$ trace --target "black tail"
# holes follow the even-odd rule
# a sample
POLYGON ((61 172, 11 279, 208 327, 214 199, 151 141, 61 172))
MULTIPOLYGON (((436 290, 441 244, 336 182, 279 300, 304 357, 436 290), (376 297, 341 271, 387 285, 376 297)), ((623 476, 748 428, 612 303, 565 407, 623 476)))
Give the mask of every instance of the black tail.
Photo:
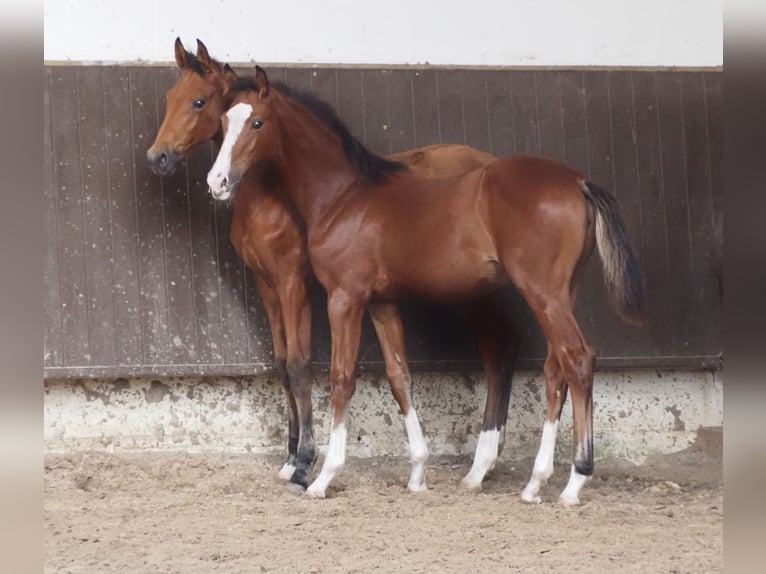
POLYGON ((596 212, 596 241, 603 265, 605 283, 611 300, 623 320, 629 323, 639 325, 643 323, 644 313, 644 298, 642 277, 638 262, 631 248, 617 202, 612 194, 590 181, 580 181, 580 186, 587 199, 592 203, 596 212))

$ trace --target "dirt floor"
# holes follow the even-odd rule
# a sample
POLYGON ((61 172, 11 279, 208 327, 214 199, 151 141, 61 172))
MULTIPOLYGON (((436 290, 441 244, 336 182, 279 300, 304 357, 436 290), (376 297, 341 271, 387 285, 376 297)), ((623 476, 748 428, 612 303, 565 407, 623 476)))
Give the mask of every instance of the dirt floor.
POLYGON ((409 464, 403 459, 352 459, 322 501, 293 496, 275 479, 280 460, 265 456, 168 454, 112 455, 91 452, 46 457, 44 490, 45 573, 109 573, 408 572, 567 572, 705 573, 722 571, 723 488, 721 459, 695 448, 676 455, 654 459, 639 467, 616 461, 599 462, 593 481, 584 489, 580 508, 563 508, 554 503, 568 476, 568 468, 559 466, 550 484, 543 490, 544 504, 530 507, 519 499, 533 461, 499 462, 480 493, 467 493, 456 487, 471 463, 465 458, 432 459, 427 472, 430 492, 414 496, 405 490, 409 464))

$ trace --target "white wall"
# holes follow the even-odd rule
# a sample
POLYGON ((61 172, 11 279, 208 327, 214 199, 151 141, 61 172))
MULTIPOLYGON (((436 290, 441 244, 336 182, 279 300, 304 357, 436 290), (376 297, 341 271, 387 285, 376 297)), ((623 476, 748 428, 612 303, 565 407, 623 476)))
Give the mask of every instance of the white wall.
POLYGON ((722 0, 469 0, 462 2, 451 0, 301 0, 297 1, 227 0, 131 0, 123 3, 104 0, 47 0, 44 9, 44 57, 47 62, 170 62, 173 58, 172 43, 176 36, 192 47, 196 37, 202 39, 216 58, 231 62, 347 64, 411 64, 511 66, 722 66, 722 0))

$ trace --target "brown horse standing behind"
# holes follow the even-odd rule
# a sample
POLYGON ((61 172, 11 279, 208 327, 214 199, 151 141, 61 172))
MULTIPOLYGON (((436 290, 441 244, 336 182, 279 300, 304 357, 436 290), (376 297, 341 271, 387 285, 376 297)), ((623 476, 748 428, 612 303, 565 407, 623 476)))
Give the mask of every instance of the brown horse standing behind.
MULTIPOLYGON (((315 458, 311 400, 312 375, 310 371, 310 308, 306 291, 306 279, 310 271, 304 229, 287 200, 284 178, 267 162, 262 162, 243 176, 236 196, 230 238, 238 254, 255 275, 257 287, 268 315, 273 340, 275 363, 288 401, 289 425, 288 458, 279 475, 304 488, 315 458)), ((168 90, 166 115, 146 158, 157 175, 172 173, 178 160, 199 144, 214 139, 220 144, 220 117, 227 105, 228 92, 238 76, 230 67, 211 58, 205 46, 198 39, 196 56, 185 50, 179 38, 174 45, 176 62, 182 73, 175 85, 168 90)), ((473 315, 488 381, 488 395, 481 435, 474 464, 464 483, 470 487, 478 487, 502 449, 517 344, 504 305, 494 295, 476 301, 473 315), (486 450, 486 436, 494 436, 497 444, 486 450)), ((465 146, 435 145, 390 156, 409 165, 413 170, 427 176, 463 173, 495 161, 492 155, 465 146)), ((390 332, 384 351, 391 359, 388 371, 392 380, 409 379, 403 337, 390 332)))
POLYGON ((329 448, 321 473, 307 491, 320 498, 345 461, 347 407, 355 388, 355 371, 363 312, 370 309, 386 358, 392 389, 405 417, 413 466, 409 486, 414 491, 425 487, 421 458, 425 455, 425 445, 411 400, 409 380, 402 377, 405 359, 385 352, 391 341, 403 338, 398 299, 462 300, 486 294, 510 280, 515 284, 537 317, 550 348, 545 366, 548 408, 542 441, 531 480, 521 497, 529 501, 539 501, 539 489, 552 473, 555 433, 567 390, 573 395, 574 457, 569 483, 559 498, 563 504, 578 504, 580 491, 593 472, 592 419, 592 389, 595 355, 582 334, 573 313, 576 279, 596 242, 600 251, 609 292, 621 315, 628 320, 639 321, 643 298, 640 274, 613 197, 573 169, 549 159, 530 157, 505 158, 458 177, 426 179, 397 163, 373 155, 348 132, 328 105, 309 95, 291 92, 283 85, 271 90, 265 71, 256 66, 256 77, 236 86, 238 93, 223 119, 225 138, 207 180, 215 199, 229 199, 241 179, 255 161, 269 161, 286 181, 284 189, 305 223, 312 268, 327 291, 332 340, 331 380, 333 423, 329 448))

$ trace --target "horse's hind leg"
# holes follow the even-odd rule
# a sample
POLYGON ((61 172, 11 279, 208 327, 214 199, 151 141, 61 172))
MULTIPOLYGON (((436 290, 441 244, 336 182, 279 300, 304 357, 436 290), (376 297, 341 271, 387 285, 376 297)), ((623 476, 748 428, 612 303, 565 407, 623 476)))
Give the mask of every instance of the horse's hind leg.
POLYGON ((517 349, 517 343, 502 296, 502 292, 498 291, 472 302, 471 307, 470 319, 476 331, 482 356, 487 383, 487 397, 481 431, 478 439, 472 468, 461 483, 469 489, 480 489, 486 474, 493 468, 503 448, 506 423, 509 405, 513 372, 517 349))
POLYGON ((366 302, 356 301, 343 290, 336 290, 328 294, 328 317, 330 322, 332 343, 330 373, 332 416, 332 425, 328 449, 320 474, 307 489, 307 495, 319 498, 325 498, 327 487, 344 466, 347 437, 346 423, 348 404, 356 389, 355 369, 361 333, 361 324, 366 302))
POLYGON ((291 390, 287 366, 287 349, 284 325, 279 298, 277 291, 256 275, 256 285, 267 314, 271 331, 276 368, 286 397, 288 408, 288 457, 278 474, 281 479, 290 480, 296 468, 295 464, 299 439, 298 412, 295 398, 291 390))
POLYGON ((562 385, 567 384, 573 403, 574 460, 569 483, 559 499, 565 505, 579 504, 579 492, 593 473, 592 422, 592 391, 595 354, 583 337, 573 313, 573 302, 574 290, 569 290, 580 253, 568 254, 564 251, 558 251, 557 263, 544 264, 539 258, 536 262, 510 259, 504 262, 504 266, 512 280, 535 314, 548 343, 549 357, 546 363, 546 386, 548 397, 548 409, 541 447, 540 465, 533 474, 533 478, 522 496, 526 500, 537 501, 541 479, 548 473, 560 409, 559 400, 563 404, 565 394, 562 385), (567 254, 572 266, 565 265, 567 254))
MULTIPOLYGON (((569 481, 559 500, 566 505, 579 504, 579 492, 592 475, 593 471, 592 389, 595 354, 583 337, 572 311, 568 296, 530 304, 534 311, 548 340, 549 347, 556 360, 571 394, 573 407, 574 459, 569 481)), ((554 436, 558 426, 549 427, 549 436, 554 436)), ((557 375, 553 379, 553 386, 559 385, 557 375)), ((552 439, 544 436, 543 441, 547 440, 552 443, 552 439)), ((551 417, 545 422, 552 422, 551 417)))
POLYGON ((428 457, 428 450, 415 409, 412 405, 412 381, 408 366, 405 350, 404 334, 399 309, 395 304, 374 303, 367 306, 376 331, 383 353, 392 394, 397 402, 403 415, 407 434, 412 468, 408 486, 409 490, 415 492, 426 491, 425 467, 428 457))
POLYGON ((535 460, 532 476, 521 495, 522 500, 532 503, 541 503, 540 490, 553 473, 555 448, 561 412, 567 395, 567 386, 557 360, 550 347, 544 368, 546 380, 546 388, 547 410, 539 450, 535 460))

